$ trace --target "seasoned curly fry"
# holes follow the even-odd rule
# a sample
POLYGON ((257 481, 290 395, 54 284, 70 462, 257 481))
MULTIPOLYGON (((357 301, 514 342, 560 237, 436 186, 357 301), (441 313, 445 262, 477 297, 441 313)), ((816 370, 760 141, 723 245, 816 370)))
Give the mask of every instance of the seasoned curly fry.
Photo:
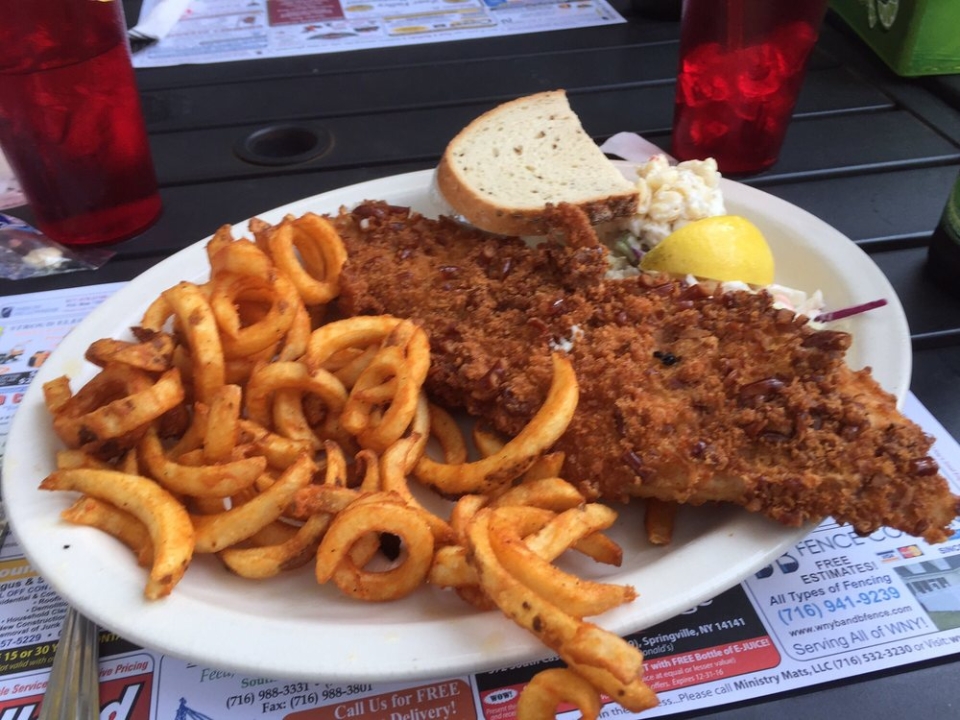
POLYGON ((649 702, 639 677, 639 655, 582 620, 635 598, 632 588, 579 579, 551 564, 565 551, 579 551, 604 562, 620 560, 619 547, 603 534, 616 516, 611 509, 585 502, 583 495, 558 475, 564 456, 549 451, 578 404, 578 381, 564 356, 554 358, 554 382, 539 414, 514 438, 477 430, 472 435, 482 457, 472 460, 461 421, 428 399, 424 387, 431 360, 429 337, 416 323, 383 315, 324 322, 318 310, 336 296, 344 252, 327 219, 307 215, 272 226, 252 221, 256 242, 234 238, 229 225, 219 229, 207 247, 212 273, 207 283, 178 283, 149 305, 131 341, 103 339, 90 346, 88 357, 101 371, 74 396, 67 377, 46 384, 45 400, 57 432, 68 448, 58 454, 58 468, 40 487, 81 492, 81 498, 62 515, 66 521, 98 528, 125 543, 150 570, 144 594, 154 600, 172 591, 195 554, 213 554, 237 576, 261 581, 313 563, 315 579, 361 601, 384 602, 406 597, 428 584, 449 588, 478 609, 500 607, 524 627, 535 627, 517 608, 530 606, 547 610, 548 630, 540 636, 569 662, 571 670, 534 679, 521 700, 521 718, 534 720, 561 702, 576 704, 589 717, 596 716, 601 689, 633 709, 649 702), (561 695, 553 678, 564 679, 561 695))

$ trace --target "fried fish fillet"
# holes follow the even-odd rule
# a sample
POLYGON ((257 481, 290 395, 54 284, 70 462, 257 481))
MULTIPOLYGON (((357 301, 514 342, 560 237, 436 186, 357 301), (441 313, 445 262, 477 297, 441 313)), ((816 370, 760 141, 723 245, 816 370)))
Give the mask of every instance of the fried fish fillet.
POLYGON ((570 354, 581 387, 580 402, 570 426, 555 448, 565 453, 564 477, 579 484, 588 496, 623 502, 639 495, 686 503, 731 502, 792 526, 830 516, 864 534, 889 525, 933 542, 944 541, 960 508, 929 452, 932 440, 897 410, 895 398, 880 387, 867 370, 852 371, 843 360, 851 340, 847 333, 817 329, 790 311, 775 308, 768 294, 738 291, 709 294, 702 286, 647 276, 609 280, 607 250, 584 239, 590 232, 558 211, 559 221, 574 228, 575 243, 544 242, 533 249, 519 239, 494 237, 441 218, 436 221, 378 202, 367 202, 335 219, 349 253, 342 277, 341 311, 349 315, 386 313, 418 320, 430 335, 432 360, 427 390, 443 404, 462 408, 507 434, 516 434, 541 405, 551 378, 550 353, 560 348, 570 354))

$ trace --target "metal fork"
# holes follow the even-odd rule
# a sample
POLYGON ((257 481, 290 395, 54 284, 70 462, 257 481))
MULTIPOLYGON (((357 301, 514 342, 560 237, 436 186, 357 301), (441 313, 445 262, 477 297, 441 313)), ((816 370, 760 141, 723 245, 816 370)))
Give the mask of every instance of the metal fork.
POLYGON ((42 702, 38 720, 97 720, 100 715, 99 692, 99 635, 97 625, 70 606, 67 611, 45 694, 42 702))

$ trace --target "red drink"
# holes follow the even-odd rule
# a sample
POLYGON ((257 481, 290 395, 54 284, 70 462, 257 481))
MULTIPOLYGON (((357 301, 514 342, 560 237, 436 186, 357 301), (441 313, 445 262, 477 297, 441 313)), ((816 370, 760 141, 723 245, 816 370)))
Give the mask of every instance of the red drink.
POLYGON ((161 204, 126 37, 126 29, 119 0, 0 0, 0 142, 35 216, 35 224, 53 240, 72 245, 111 242, 129 238, 149 226, 159 215, 161 204))
POLYGON ((672 140, 672 154, 680 160, 714 157, 721 171, 730 174, 754 173, 771 166, 777 159, 803 79, 808 58, 817 38, 828 0, 684 0, 681 28, 680 56, 672 140))

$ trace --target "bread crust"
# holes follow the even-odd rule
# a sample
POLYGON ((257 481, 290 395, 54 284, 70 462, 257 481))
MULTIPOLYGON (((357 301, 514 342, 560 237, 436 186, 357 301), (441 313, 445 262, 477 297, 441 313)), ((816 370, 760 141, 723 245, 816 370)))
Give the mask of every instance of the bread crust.
MULTIPOLYGON (((547 204, 535 207, 512 206, 484 195, 462 171, 455 156, 456 150, 478 133, 479 129, 497 120, 499 115, 523 102, 535 104, 540 101, 547 103, 561 101, 568 109, 565 92, 560 89, 518 99, 496 107, 473 120, 449 142, 436 170, 436 186, 444 198, 454 210, 476 227, 490 232, 507 235, 543 235, 548 231, 547 204)), ((639 197, 636 188, 611 185, 610 191, 600 195, 584 196, 567 202, 580 208, 593 225, 634 214, 637 210, 639 197)), ((576 118, 571 109, 570 116, 576 118)))

